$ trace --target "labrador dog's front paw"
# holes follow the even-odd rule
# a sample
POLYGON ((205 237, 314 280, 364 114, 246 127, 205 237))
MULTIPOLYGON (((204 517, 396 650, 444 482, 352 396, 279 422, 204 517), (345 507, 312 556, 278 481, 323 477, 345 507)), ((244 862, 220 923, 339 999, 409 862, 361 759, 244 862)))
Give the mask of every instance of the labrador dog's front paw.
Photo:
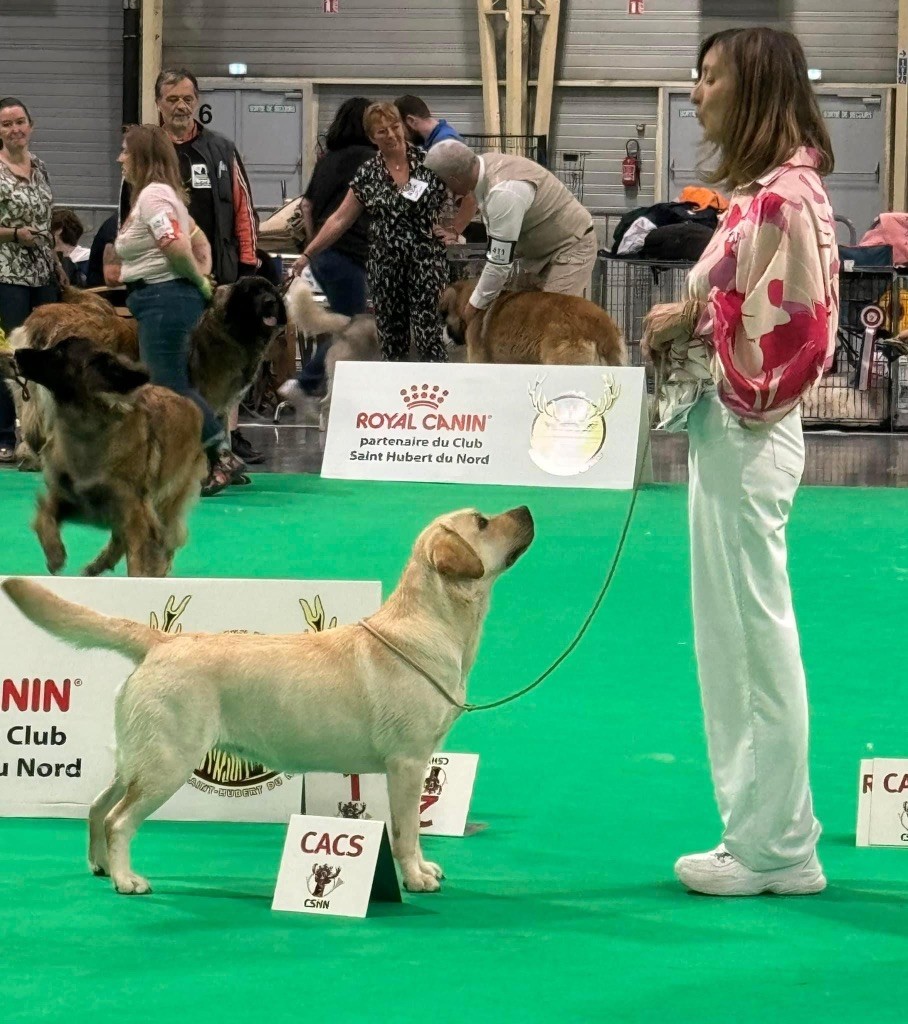
POLYGON ((114 879, 114 887, 118 893, 126 895, 137 895, 150 894, 152 889, 147 879, 135 874, 130 873, 114 879))
POLYGON ((441 866, 435 862, 423 861, 420 866, 423 872, 433 876, 440 881, 446 877, 441 866))
POLYGON ((441 887, 438 878, 432 874, 419 872, 411 875, 404 878, 404 887, 409 892, 434 892, 439 891, 441 887))

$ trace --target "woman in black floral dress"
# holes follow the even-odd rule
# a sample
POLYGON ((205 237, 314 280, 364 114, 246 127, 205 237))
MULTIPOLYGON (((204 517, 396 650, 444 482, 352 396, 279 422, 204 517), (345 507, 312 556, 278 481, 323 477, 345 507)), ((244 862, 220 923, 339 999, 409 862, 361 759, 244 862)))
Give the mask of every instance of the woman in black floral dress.
MULTIPOLYGON (((39 305, 57 300, 59 294, 56 262, 50 225, 53 199, 45 165, 28 151, 33 122, 23 103, 15 97, 0 98, 0 326, 6 335, 22 324, 32 310, 39 305)), ((12 463, 15 458, 15 409, 11 394, 4 382, 0 382, 0 463, 12 463)))
POLYGON ((294 266, 294 274, 300 274, 311 258, 333 244, 365 210, 370 216, 370 251, 367 273, 384 360, 407 360, 412 337, 422 361, 443 362, 447 360, 438 308, 439 295, 447 282, 448 266, 444 245, 434 232, 448 195, 443 182, 423 166, 424 154, 406 143, 399 113, 392 104, 376 103, 365 109, 364 126, 370 140, 380 152, 360 166, 342 203, 307 247, 294 266))

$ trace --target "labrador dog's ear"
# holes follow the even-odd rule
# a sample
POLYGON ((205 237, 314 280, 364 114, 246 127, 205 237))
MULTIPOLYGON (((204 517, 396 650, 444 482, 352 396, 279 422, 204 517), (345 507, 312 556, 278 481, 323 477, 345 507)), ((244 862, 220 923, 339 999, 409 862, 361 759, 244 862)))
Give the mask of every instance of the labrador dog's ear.
POLYGON ((104 390, 121 394, 128 394, 137 388, 150 382, 150 376, 145 368, 129 362, 109 352, 100 352, 92 357, 91 366, 100 373, 104 382, 104 390))
POLYGON ((438 529, 429 547, 428 556, 431 564, 440 575, 451 577, 478 580, 484 575, 484 566, 481 559, 474 549, 455 532, 438 529))

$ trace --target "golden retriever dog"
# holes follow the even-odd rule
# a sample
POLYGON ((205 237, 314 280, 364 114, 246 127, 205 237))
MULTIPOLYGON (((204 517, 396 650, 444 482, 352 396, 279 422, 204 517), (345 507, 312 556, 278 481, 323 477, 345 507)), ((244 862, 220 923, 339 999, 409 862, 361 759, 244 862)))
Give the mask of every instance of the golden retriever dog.
POLYGON ((1 585, 8 596, 33 623, 76 647, 103 648, 120 652, 137 666, 115 696, 116 766, 114 779, 93 803, 89 817, 89 864, 95 875, 110 875, 116 890, 127 895, 151 892, 149 882, 131 869, 130 842, 141 823, 177 791, 213 746, 287 772, 387 773, 390 799, 392 848, 408 891, 427 892, 439 890, 442 868, 423 859, 419 839, 419 803, 427 763, 453 724, 466 697, 467 678, 474 662, 493 583, 531 544, 535 529, 529 509, 522 507, 488 518, 471 509, 440 516, 420 534, 395 591, 368 622, 294 636, 167 634, 133 621, 105 616, 55 596, 35 582, 12 578, 1 585))
POLYGON ((201 446, 201 412, 193 402, 165 388, 150 385, 147 371, 84 338, 68 337, 45 349, 20 349, 14 357, 18 372, 26 381, 43 386, 54 401, 54 425, 41 456, 47 492, 39 498, 34 527, 51 573, 61 571, 67 559, 60 528, 65 520, 78 519, 110 528, 112 538, 103 551, 82 572, 91 577, 113 568, 125 554, 129 576, 165 576, 170 570, 175 551, 187 542, 186 517, 207 472, 207 461, 201 446))
POLYGON ((458 281, 446 288, 441 297, 440 310, 445 319, 449 336, 458 344, 467 344, 467 362, 566 365, 625 365, 628 355, 616 324, 602 308, 583 298, 531 289, 504 292, 465 327, 463 315, 476 284, 474 279, 458 281))

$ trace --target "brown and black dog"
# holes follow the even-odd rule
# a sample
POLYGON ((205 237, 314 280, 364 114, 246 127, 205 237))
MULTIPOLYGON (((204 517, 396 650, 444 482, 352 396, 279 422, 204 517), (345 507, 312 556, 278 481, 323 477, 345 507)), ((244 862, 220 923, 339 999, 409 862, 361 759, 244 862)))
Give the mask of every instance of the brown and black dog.
POLYGON ((627 359, 626 350, 617 326, 605 310, 584 298, 532 289, 504 292, 466 326, 462 317, 476 284, 474 279, 458 281, 447 287, 441 296, 440 310, 445 318, 448 334, 455 343, 467 345, 467 362, 568 365, 624 365, 627 359))
POLYGON ((51 573, 59 572, 67 558, 59 527, 67 520, 85 521, 110 528, 111 540, 101 553, 82 572, 91 577, 113 568, 126 555, 128 576, 167 576, 175 553, 187 540, 186 517, 207 472, 207 461, 201 446, 201 412, 193 402, 165 388, 150 385, 147 370, 83 338, 73 336, 61 339, 46 349, 19 349, 14 359, 19 376, 46 389, 54 402, 54 423, 41 457, 47 493, 39 497, 34 527, 51 573))
MULTIPOLYGON (((286 326, 287 316, 281 295, 271 283, 260 277, 247 277, 230 286, 218 288, 213 302, 191 333, 190 380, 219 417, 225 417, 254 379, 275 336, 286 326)), ((61 302, 38 307, 8 339, 15 349, 47 349, 66 337, 86 337, 105 349, 138 361, 139 357, 137 321, 119 315, 113 305, 96 293, 67 289, 61 302)), ((34 388, 34 402, 23 402, 16 388, 16 397, 23 438, 19 453, 20 459, 38 468, 37 453, 41 452, 51 429, 54 413, 49 396, 34 388)))

